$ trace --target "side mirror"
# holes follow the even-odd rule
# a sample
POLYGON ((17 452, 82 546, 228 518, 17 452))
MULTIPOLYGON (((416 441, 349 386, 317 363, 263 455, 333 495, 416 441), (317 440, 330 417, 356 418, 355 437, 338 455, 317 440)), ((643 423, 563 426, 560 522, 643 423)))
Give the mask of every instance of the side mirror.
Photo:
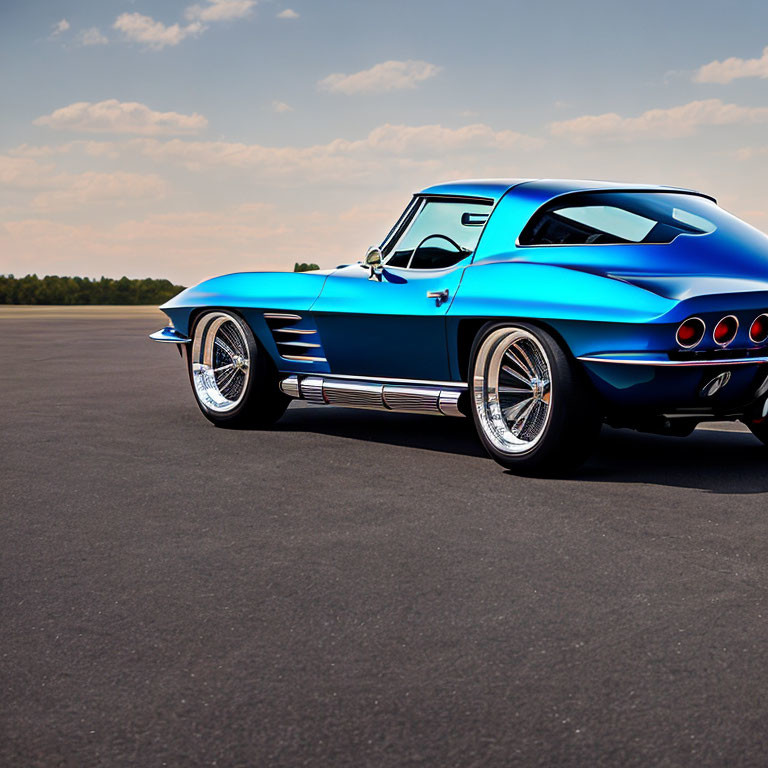
POLYGON ((376 279, 381 280, 381 276, 383 272, 383 255, 381 249, 377 246, 371 246, 367 252, 364 261, 364 266, 370 268, 370 275, 369 279, 376 279))

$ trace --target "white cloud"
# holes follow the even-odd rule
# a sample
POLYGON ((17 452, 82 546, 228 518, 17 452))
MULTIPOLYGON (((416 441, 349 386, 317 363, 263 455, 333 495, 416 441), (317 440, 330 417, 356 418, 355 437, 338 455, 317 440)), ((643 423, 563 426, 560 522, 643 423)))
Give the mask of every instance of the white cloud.
POLYGON ((101 33, 98 27, 90 27, 80 32, 77 37, 78 43, 83 46, 91 46, 106 45, 108 41, 107 37, 101 33))
POLYGON ((77 131, 91 133, 125 133, 143 135, 175 135, 200 133, 207 125, 206 118, 196 113, 189 115, 172 112, 157 112, 138 102, 120 102, 114 98, 97 103, 77 102, 56 110, 49 115, 39 117, 32 122, 38 126, 45 126, 58 130, 77 131))
POLYGON ((127 41, 139 43, 156 50, 169 46, 175 46, 188 37, 199 34, 206 28, 199 22, 194 22, 182 27, 178 23, 168 26, 148 16, 138 13, 123 13, 114 21, 113 28, 123 33, 127 41))
POLYGON ((277 18, 282 19, 295 19, 299 18, 299 13, 298 13, 292 9, 287 8, 277 14, 277 18))
POLYGON ((191 21, 214 22, 242 18, 249 15, 257 0, 208 0, 208 5, 193 5, 188 7, 185 12, 186 18, 191 21))
POLYGON ((474 124, 455 129, 437 125, 411 126, 386 124, 375 129, 361 140, 336 139, 328 143, 307 147, 286 146, 276 147, 232 142, 140 139, 130 142, 130 153, 138 152, 157 161, 165 161, 179 164, 191 171, 228 168, 245 170, 263 180, 283 181, 355 183, 393 175, 410 170, 446 172, 445 157, 477 157, 483 154, 522 152, 541 145, 542 140, 509 130, 495 131, 485 124, 474 124))
POLYGON ((167 189, 166 182, 157 174, 141 174, 121 171, 109 173, 88 172, 78 173, 57 172, 54 165, 40 163, 32 156, 0 156, 0 182, 4 187, 36 193, 31 202, 31 207, 39 209, 68 209, 86 204, 101 203, 121 204, 131 200, 157 199, 164 196, 167 189))
POLYGON ((708 99, 666 109, 649 110, 636 117, 624 117, 615 113, 582 116, 577 118, 552 123, 549 130, 552 135, 584 143, 595 140, 621 140, 628 141, 640 138, 678 138, 693 135, 700 127, 742 124, 768 123, 768 107, 746 107, 725 103, 718 99, 708 99))
POLYGON ((441 71, 441 67, 424 61, 407 60, 409 61, 387 61, 376 65, 369 69, 352 74, 336 73, 330 75, 319 81, 318 86, 323 90, 350 95, 365 92, 382 92, 415 88, 419 83, 435 76, 441 71))
POLYGON ((751 77, 768 78, 768 47, 766 47, 760 58, 744 59, 732 57, 723 61, 715 60, 699 68, 694 76, 695 82, 708 83, 716 83, 727 84, 736 79, 751 77))
POLYGON ((51 37, 57 36, 65 32, 70 29, 70 23, 66 19, 62 19, 52 26, 53 28, 51 33, 51 37))
POLYGON ((156 174, 140 174, 125 172, 102 173, 86 172, 78 174, 59 174, 51 179, 51 189, 42 192, 33 199, 32 204, 34 208, 46 210, 54 209, 58 210, 74 208, 87 204, 122 204, 129 201, 142 201, 162 198, 166 194, 167 186, 164 180, 156 174))
POLYGON ((293 111, 293 108, 285 102, 279 101, 272 101, 272 110, 277 113, 284 113, 288 112, 293 111))

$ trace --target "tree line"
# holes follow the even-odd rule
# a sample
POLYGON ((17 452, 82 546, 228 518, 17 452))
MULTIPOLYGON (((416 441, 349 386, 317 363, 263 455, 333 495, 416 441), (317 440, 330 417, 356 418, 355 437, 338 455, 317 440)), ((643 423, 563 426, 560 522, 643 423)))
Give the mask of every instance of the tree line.
POLYGON ((99 280, 79 277, 46 276, 41 278, 33 274, 19 278, 9 275, 0 275, 0 304, 49 305, 157 305, 165 302, 183 290, 183 286, 175 285, 164 279, 131 279, 124 277, 117 279, 102 277, 99 280))

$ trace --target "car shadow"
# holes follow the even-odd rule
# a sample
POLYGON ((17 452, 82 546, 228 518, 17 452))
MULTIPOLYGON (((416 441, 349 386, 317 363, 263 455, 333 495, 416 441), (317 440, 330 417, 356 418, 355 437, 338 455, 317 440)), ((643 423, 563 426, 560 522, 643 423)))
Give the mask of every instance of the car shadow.
MULTIPOLYGON (((568 480, 613 483, 643 483, 673 487, 692 488, 716 493, 747 494, 768 492, 768 451, 750 433, 709 430, 698 430, 686 438, 659 436, 604 427, 594 456, 568 480)), ((310 432, 390 445, 475 457, 488 458, 477 437, 471 420, 305 405, 293 405, 279 422, 281 431, 310 432)))

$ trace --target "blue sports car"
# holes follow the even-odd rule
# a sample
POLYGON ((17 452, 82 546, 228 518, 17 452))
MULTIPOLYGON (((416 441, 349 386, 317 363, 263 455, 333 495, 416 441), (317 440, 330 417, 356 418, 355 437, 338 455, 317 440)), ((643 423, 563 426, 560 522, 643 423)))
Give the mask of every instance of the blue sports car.
POLYGON ((550 474, 575 468, 590 454, 603 423, 682 437, 704 420, 741 420, 766 444, 768 436, 768 237, 720 208, 712 197, 685 189, 588 181, 511 179, 449 182, 416 193, 381 245, 370 248, 364 260, 325 271, 244 273, 216 277, 186 290, 161 307, 172 323, 151 338, 185 346, 192 389, 202 413, 218 427, 269 427, 281 417, 292 397, 318 404, 473 418, 483 445, 501 465, 519 472, 550 474))

